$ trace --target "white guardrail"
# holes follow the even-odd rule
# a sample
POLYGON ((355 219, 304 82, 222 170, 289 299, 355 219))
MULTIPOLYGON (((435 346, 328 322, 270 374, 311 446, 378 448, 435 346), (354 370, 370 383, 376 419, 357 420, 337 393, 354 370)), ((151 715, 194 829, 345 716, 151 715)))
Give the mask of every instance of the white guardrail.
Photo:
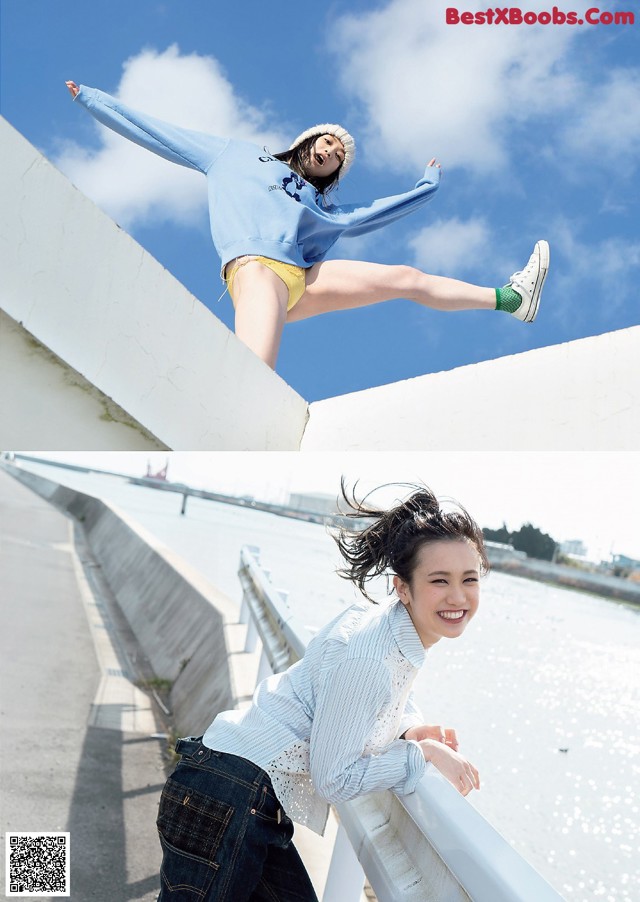
MULTIPOLYGON (((390 791, 372 793, 336 806, 340 822, 322 902, 360 902, 366 876, 379 902, 457 902, 462 899, 477 902, 557 902, 562 898, 448 782, 433 766, 427 764, 427 773, 412 794, 400 797, 390 791)), ((241 550, 239 573, 243 594, 240 620, 247 624, 246 651, 254 651, 259 640, 263 646, 257 681, 275 672, 280 672, 302 657, 310 637, 287 605, 286 594, 275 589, 271 584, 268 571, 260 565, 260 548, 246 545, 241 550)))

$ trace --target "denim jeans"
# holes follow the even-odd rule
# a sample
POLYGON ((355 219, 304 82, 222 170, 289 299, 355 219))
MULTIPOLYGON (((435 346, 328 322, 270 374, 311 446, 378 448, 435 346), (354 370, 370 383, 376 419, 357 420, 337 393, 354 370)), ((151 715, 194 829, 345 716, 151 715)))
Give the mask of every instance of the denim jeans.
POLYGON ((166 783, 161 796, 157 824, 163 851, 159 902, 299 902, 318 902, 305 868, 292 842, 293 824, 281 808, 268 776, 262 769, 243 758, 211 750, 202 744, 199 738, 179 739, 175 749, 183 756, 166 783))

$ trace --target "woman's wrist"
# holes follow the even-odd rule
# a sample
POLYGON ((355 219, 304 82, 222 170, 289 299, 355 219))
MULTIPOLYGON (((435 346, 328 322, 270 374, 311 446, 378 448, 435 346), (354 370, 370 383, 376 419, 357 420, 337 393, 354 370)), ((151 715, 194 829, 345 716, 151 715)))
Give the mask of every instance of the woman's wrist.
POLYGON ((433 752, 437 749, 437 747, 442 745, 441 743, 437 743, 437 741, 430 739, 422 739, 419 743, 421 749, 424 757, 426 761, 431 761, 433 756, 433 752))

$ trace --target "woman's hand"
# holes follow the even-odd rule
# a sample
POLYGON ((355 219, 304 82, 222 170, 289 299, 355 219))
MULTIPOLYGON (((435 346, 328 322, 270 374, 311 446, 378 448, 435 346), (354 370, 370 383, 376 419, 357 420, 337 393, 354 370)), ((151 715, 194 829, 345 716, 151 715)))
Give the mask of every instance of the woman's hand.
POLYGON ((461 755, 436 740, 426 739, 419 743, 426 761, 430 761, 464 797, 472 790, 480 788, 479 774, 475 767, 461 755))
POLYGON ((429 167, 441 168, 441 164, 435 159, 437 158, 432 158, 427 165, 429 167))
POLYGON ((66 81, 65 83, 74 100, 80 90, 78 86, 75 82, 71 81, 66 81))
POLYGON ((459 748, 455 730, 451 728, 444 728, 439 725, 429 725, 426 724, 408 729, 404 734, 405 740, 414 740, 419 742, 426 739, 431 739, 439 742, 447 746, 456 752, 459 748))

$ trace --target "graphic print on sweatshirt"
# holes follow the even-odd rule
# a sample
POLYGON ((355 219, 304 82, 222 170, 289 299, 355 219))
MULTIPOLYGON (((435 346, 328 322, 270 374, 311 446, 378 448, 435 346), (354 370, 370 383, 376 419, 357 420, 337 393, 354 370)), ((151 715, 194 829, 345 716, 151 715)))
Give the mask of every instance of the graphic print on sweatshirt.
MULTIPOLYGON (((289 175, 282 179, 282 183, 269 186, 269 191, 276 190, 283 190, 293 199, 300 203, 301 198, 298 192, 302 190, 307 183, 303 178, 291 170, 289 175)), ((260 162, 277 162, 275 158, 271 156, 261 156, 258 158, 260 162)))
POLYGON ((291 172, 289 176, 283 179, 282 183, 282 187, 285 192, 296 201, 300 202, 301 198, 297 191, 302 190, 306 183, 302 178, 295 173, 291 172), (293 184, 292 189, 289 191, 289 185, 293 184))

